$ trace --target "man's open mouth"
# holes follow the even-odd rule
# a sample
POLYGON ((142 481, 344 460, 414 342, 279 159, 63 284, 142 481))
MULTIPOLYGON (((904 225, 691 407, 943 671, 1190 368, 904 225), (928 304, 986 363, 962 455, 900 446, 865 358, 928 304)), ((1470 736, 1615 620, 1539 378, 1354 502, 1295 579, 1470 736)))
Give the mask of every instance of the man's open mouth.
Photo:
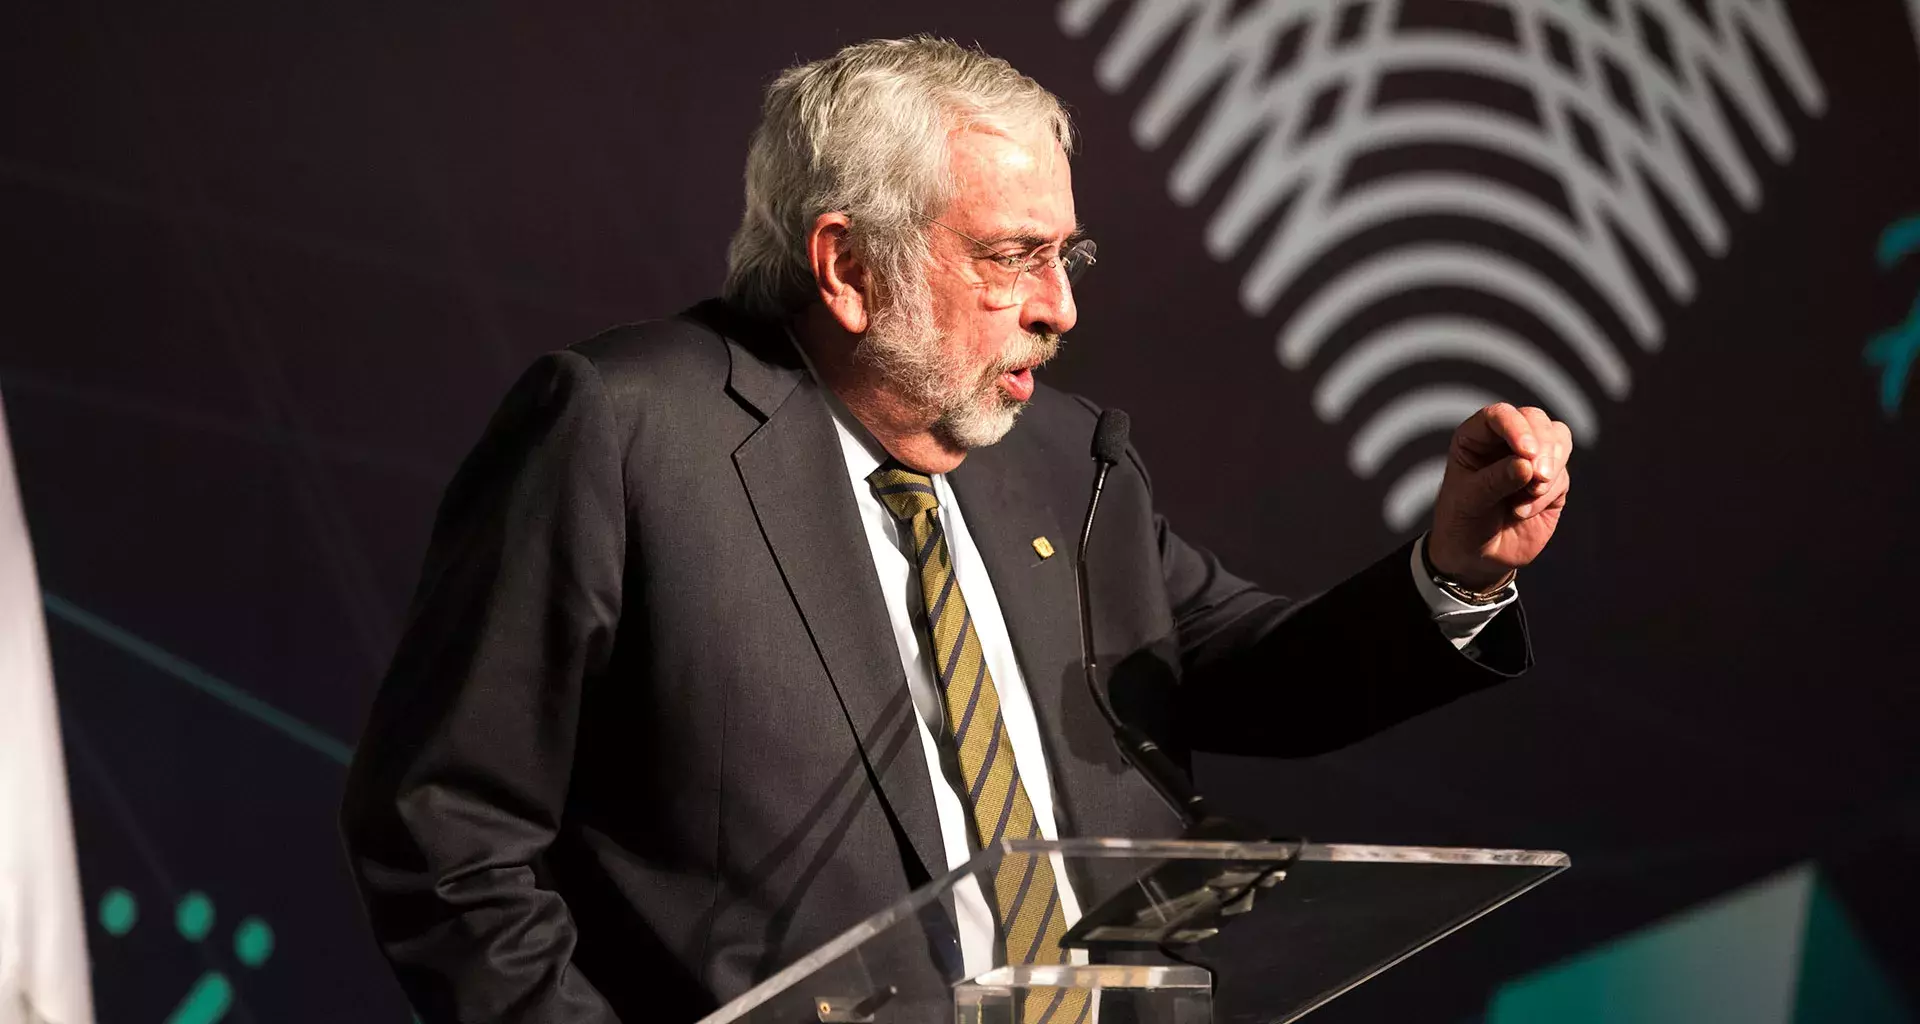
POLYGON ((1017 401, 1025 402, 1031 399, 1035 386, 1033 371, 1038 364, 1027 364, 1001 374, 999 380, 1000 387, 1017 401))

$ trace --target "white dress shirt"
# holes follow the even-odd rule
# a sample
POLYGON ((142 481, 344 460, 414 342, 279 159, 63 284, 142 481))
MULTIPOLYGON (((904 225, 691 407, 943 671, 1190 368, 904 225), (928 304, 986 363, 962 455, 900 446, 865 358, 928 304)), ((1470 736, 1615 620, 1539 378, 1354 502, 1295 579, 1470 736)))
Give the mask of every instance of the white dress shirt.
MULTIPOLYGON (((874 492, 867 479, 889 455, 828 388, 820 384, 832 416, 913 704, 933 794, 949 871, 972 859, 974 842, 956 763, 940 756, 946 729, 944 704, 936 686, 928 638, 913 622, 923 605, 911 537, 874 492)), ((957 585, 970 613, 1000 704, 1003 723, 1042 838, 1060 838, 1053 813, 1054 799, 1037 720, 991 580, 966 527, 964 513, 944 474, 931 475, 957 585)), ((1458 648, 1464 648, 1499 611, 1517 599, 1517 587, 1511 582, 1495 604, 1469 605, 1439 589, 1425 573, 1420 554, 1426 541, 1424 536, 1412 549, 1410 572, 1440 631, 1458 648)), ((955 909, 966 976, 975 976, 997 965, 993 910, 983 890, 969 877, 955 890, 955 909)), ((1060 856, 1052 856, 1063 918, 1070 927, 1082 912, 1060 856)), ((816 383, 820 380, 803 346, 788 333, 816 383)), ((1085 963, 1084 952, 1075 950, 1072 962, 1085 963)))
MULTIPOLYGON (((876 495, 867 479, 889 456, 871 435, 829 391, 827 395, 855 498, 918 721, 918 732, 933 787, 936 809, 949 869, 963 865, 974 853, 967 810, 960 795, 964 788, 952 759, 943 759, 939 745, 946 737, 944 704, 936 686, 928 637, 915 626, 915 612, 923 608, 911 537, 876 495)), ((931 476, 957 584, 970 612, 997 694, 1016 765, 1044 839, 1058 838, 1051 784, 1031 700, 990 578, 967 529, 963 510, 943 473, 931 476)), ((1512 584, 1496 605, 1470 606, 1439 589, 1425 574, 1416 544, 1409 569, 1440 630, 1457 648, 1465 646, 1518 593, 1512 584)), ((996 965, 993 909, 981 888, 970 878, 954 894, 965 973, 974 976, 996 965)), ((1064 920, 1070 925, 1082 912, 1059 857, 1053 857, 1064 920)))
MULTIPOLYGON (((956 760, 942 758, 939 745, 946 737, 945 707, 932 670, 932 652, 924 631, 916 627, 914 614, 924 608, 910 536, 876 495, 866 478, 888 458, 884 450, 837 402, 830 399, 849 477, 882 590, 906 682, 917 713, 918 731, 931 780, 942 839, 950 870, 969 860, 975 851, 956 760)), ((944 474, 931 477, 958 589, 970 613, 999 702, 1003 724, 1042 838, 1058 839, 1053 796, 1038 724, 991 580, 966 527, 963 511, 944 474)), ((966 975, 971 977, 996 966, 994 918, 990 902, 974 879, 966 879, 955 892, 955 909, 966 975)), ((1071 925, 1081 911, 1059 856, 1053 858, 1064 920, 1071 925)))

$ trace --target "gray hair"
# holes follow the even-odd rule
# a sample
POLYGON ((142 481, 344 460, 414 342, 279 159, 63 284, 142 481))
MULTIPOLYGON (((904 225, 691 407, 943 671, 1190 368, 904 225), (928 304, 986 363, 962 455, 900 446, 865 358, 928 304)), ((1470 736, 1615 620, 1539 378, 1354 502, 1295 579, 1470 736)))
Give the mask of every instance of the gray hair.
POLYGON ((803 309, 818 292, 805 249, 806 236, 820 214, 840 210, 850 217, 849 242, 883 288, 916 280, 929 253, 926 218, 939 215, 954 195, 947 140, 952 131, 977 128, 1007 133, 1041 127, 1071 153, 1071 123, 1059 99, 1003 60, 931 35, 895 40, 876 40, 850 45, 829 58, 790 68, 767 88, 760 124, 751 139, 745 175, 745 212, 729 246, 724 296, 737 307, 761 317, 777 318, 803 309))

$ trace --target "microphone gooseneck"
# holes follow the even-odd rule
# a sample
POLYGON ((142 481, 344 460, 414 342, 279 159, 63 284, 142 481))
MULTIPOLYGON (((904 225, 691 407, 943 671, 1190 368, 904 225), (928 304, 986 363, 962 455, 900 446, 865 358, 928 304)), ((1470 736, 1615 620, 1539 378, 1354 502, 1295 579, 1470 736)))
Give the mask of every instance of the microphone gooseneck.
POLYGON ((1093 434, 1091 455, 1097 467, 1083 524, 1075 562, 1083 670, 1089 694, 1114 733, 1124 758, 1144 777, 1190 831, 1209 818, 1204 800, 1180 769, 1154 740, 1122 720, 1113 709, 1107 695, 1098 683, 1087 565, 1090 536, 1104 485, 1112 467, 1125 457, 1130 424, 1126 413, 1113 408, 1101 412, 1093 434))
MULTIPOLYGON (((1286 857, 1243 860, 1238 857, 1163 860, 1086 911, 1060 939, 1063 948, 1132 950, 1155 947, 1172 960, 1191 963, 1170 948, 1211 936, 1248 910, 1256 893, 1282 879, 1306 842, 1298 839, 1286 857)), ((1110 469, 1126 456, 1128 418, 1117 410, 1105 410, 1097 422, 1091 450, 1096 470, 1075 564, 1083 667, 1089 695, 1108 723, 1125 760, 1142 775, 1183 824, 1183 839, 1245 841, 1263 839, 1261 832, 1243 822, 1213 815, 1185 773, 1150 737, 1120 719, 1097 679, 1087 561, 1093 522, 1110 469)))

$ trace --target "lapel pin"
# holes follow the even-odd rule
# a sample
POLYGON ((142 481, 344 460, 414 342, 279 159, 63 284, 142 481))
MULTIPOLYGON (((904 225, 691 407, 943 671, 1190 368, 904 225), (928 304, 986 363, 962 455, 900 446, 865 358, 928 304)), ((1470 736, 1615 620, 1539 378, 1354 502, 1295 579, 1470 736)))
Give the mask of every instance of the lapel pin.
POLYGON ((1033 538, 1032 547, 1042 560, 1052 557, 1055 552, 1053 545, 1045 536, 1033 538))

